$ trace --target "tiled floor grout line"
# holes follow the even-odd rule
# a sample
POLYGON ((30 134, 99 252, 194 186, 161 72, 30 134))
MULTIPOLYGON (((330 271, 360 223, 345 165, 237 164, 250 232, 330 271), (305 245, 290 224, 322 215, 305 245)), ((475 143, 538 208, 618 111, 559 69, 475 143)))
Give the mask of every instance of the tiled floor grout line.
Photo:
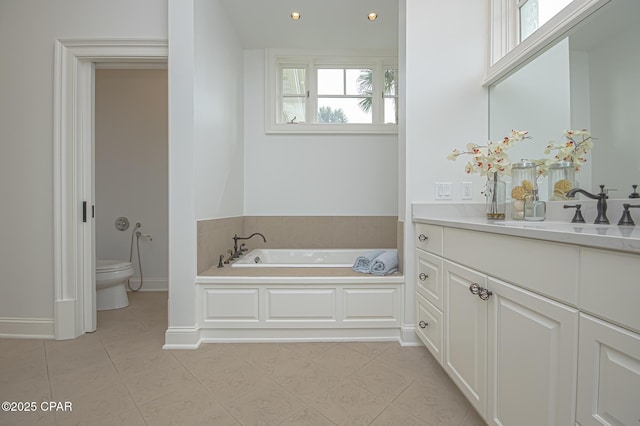
POLYGON ((208 397, 217 402, 238 424, 242 425, 242 423, 231 411, 224 402, 219 400, 215 397, 211 391, 208 386, 201 382, 195 374, 186 366, 179 360, 177 360, 189 374, 192 377, 204 388, 208 395, 208 397))

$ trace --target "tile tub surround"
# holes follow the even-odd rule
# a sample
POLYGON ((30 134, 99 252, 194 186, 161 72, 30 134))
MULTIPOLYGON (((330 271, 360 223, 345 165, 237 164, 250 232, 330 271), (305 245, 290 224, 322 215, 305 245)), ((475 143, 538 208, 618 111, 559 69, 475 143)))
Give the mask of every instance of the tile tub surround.
POLYGON ((233 248, 233 237, 236 233, 240 235, 243 233, 244 225, 243 217, 221 218, 220 219, 202 220, 197 222, 197 270, 198 274, 218 264, 219 255, 224 254, 226 259, 228 256, 227 250, 233 248))
POLYGON ((402 347, 396 343, 303 343, 209 344, 193 351, 161 350, 167 318, 167 292, 130 294, 130 307, 115 311, 98 312, 98 330, 77 339, 60 341, 0 339, 0 392, 3 401, 71 401, 72 412, 0 413, 0 425, 120 424, 156 426, 174 424, 252 425, 259 424, 288 425, 345 425, 349 424, 392 425, 459 425, 472 426, 484 424, 442 369, 424 347, 402 347))
POLYGON ((398 231, 402 226, 396 216, 246 216, 239 217, 198 221, 198 274, 216 266, 220 255, 228 255, 227 251, 233 247, 233 234, 248 236, 255 232, 261 232, 267 239, 266 245, 258 236, 244 242, 249 249, 258 248, 326 248, 324 249, 399 247, 398 239, 403 233, 398 231))

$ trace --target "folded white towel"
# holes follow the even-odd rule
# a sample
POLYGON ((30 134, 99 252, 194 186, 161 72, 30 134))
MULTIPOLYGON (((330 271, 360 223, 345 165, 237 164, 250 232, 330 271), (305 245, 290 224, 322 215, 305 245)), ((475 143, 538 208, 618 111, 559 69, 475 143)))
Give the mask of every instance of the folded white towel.
POLYGON ((373 260, 370 271, 372 275, 386 275, 391 274, 397 271, 399 262, 397 254, 397 250, 390 250, 386 251, 373 260))
POLYGON ((380 250, 378 251, 374 251, 368 254, 357 257, 352 268, 354 271, 364 273, 370 273, 371 264, 375 258, 384 253, 384 250, 380 250))

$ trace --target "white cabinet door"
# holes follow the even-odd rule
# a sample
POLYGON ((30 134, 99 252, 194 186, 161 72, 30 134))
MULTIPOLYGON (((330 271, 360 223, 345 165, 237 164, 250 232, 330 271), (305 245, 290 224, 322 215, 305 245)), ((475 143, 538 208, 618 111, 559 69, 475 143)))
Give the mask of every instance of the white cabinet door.
POLYGON ((575 423, 576 377, 577 373, 578 319, 578 310, 489 277, 487 286, 493 293, 490 299, 488 331, 488 358, 489 362, 488 381, 489 395, 488 424, 509 426, 570 425, 575 423))
POLYGON ((580 347, 578 381, 577 420, 581 426, 603 425, 640 425, 640 335, 607 323, 585 314, 580 314, 580 347))
POLYGON ((486 288, 486 276, 472 270, 450 262, 444 261, 444 334, 443 367, 477 411, 485 418, 486 415, 487 331, 487 315, 488 301, 484 301, 470 292, 470 287, 474 284, 482 288, 486 288))

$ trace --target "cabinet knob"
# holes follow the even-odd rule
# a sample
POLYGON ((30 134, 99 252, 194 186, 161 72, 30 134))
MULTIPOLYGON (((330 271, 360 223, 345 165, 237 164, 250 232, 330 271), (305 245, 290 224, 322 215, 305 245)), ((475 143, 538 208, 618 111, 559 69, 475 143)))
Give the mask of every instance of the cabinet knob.
POLYGON ((430 324, 424 321, 420 321, 419 323, 419 327, 423 329, 427 327, 430 324))
POLYGON ((424 273, 420 273, 419 275, 419 279, 422 281, 425 281, 428 277, 428 275, 424 273))
POLYGON ((472 283, 469 287, 470 292, 475 295, 477 295, 480 291, 482 288, 480 285, 476 283, 472 283))
POLYGON ((491 291, 485 288, 481 288, 481 289, 478 295, 480 298, 481 299, 485 301, 488 300, 492 293, 491 291))
POLYGON ((421 233, 418 237, 418 239, 420 242, 424 242, 429 238, 426 235, 422 234, 421 233))

